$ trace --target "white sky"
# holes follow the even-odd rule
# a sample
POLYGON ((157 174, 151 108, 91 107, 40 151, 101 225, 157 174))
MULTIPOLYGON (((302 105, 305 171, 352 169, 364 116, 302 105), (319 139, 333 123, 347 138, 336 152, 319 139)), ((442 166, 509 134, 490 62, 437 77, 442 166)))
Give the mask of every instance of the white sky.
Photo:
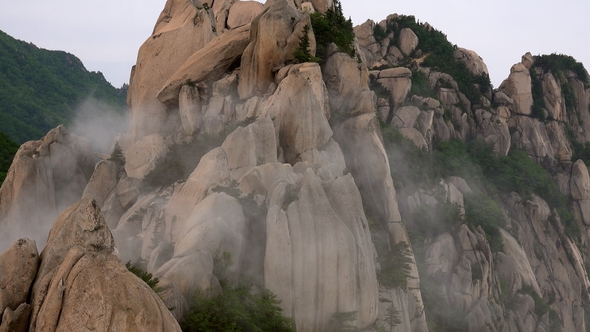
MULTIPOLYGON (((587 29, 590 12, 590 1, 586 0, 543 0, 486 0, 401 0, 341 0, 345 15, 352 17, 355 26, 369 19, 379 21, 393 13, 413 15, 422 22, 427 22, 447 35, 450 42, 475 51, 483 58, 488 67, 493 84, 497 87, 508 74, 511 66, 520 61, 520 57, 529 50, 533 55, 555 53, 569 54, 590 68, 590 38, 587 29)), ((0 0, 0 29, 18 39, 33 43, 42 48, 67 51, 79 57, 90 71, 101 71, 114 86, 119 87, 128 81, 130 69, 135 62, 140 45, 149 37, 158 16, 166 0, 105 0, 92 2, 68 0, 0 0)))

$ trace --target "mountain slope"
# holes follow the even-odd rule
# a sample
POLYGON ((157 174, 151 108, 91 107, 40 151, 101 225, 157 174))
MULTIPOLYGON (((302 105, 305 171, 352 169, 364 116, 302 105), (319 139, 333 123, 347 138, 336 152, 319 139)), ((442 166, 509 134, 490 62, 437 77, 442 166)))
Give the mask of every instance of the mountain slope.
POLYGON ((0 132, 0 187, 6 176, 15 154, 20 146, 11 140, 6 134, 0 132))
POLYGON ((73 55, 62 51, 51 51, 39 48, 32 44, 17 40, 0 30, 0 131, 9 135, 11 139, 19 143, 40 138, 51 129, 60 124, 69 125, 74 116, 74 111, 81 102, 90 97, 103 101, 115 108, 121 110, 125 104, 126 88, 116 89, 108 83, 100 72, 90 72, 85 69, 81 61, 73 55))

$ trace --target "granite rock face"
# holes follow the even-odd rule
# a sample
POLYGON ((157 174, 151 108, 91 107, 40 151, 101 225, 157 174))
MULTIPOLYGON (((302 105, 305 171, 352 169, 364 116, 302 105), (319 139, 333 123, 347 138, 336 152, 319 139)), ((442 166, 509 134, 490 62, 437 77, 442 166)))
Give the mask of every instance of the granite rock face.
POLYGON ((165 83, 187 59, 217 36, 215 25, 210 14, 199 1, 193 2, 178 0, 167 2, 165 7, 157 21, 152 34, 141 47, 138 53, 137 63, 133 68, 131 74, 127 101, 131 111, 130 136, 135 141, 151 134, 160 134, 163 138, 169 135, 174 131, 178 119, 172 114, 166 112, 166 107, 155 98, 165 83))
MULTIPOLYGON (((127 95, 133 118, 128 132, 119 137, 126 159, 96 161, 89 142, 57 127, 42 140, 23 144, 0 191, 0 234, 13 238, 23 226, 48 230, 55 219, 41 256, 32 240, 21 239, 0 256, 0 331, 179 331, 178 323, 189 311, 196 291, 221 292, 223 282, 234 284, 247 280, 276 294, 284 314, 292 318, 298 331, 329 331, 340 313, 356 312, 352 325, 366 330, 429 331, 444 318, 457 329, 472 331, 583 331, 588 329, 590 242, 590 177, 582 148, 590 138, 590 96, 587 73, 569 69, 554 70, 528 52, 512 68, 509 76, 496 90, 486 84, 487 66, 474 51, 456 47, 452 56, 466 77, 428 66, 428 35, 436 32, 428 23, 404 26, 405 17, 395 14, 378 23, 369 20, 355 28, 355 57, 339 51, 335 44, 325 45, 326 59, 318 63, 298 63, 293 53, 299 46, 313 11, 326 12, 333 1, 268 0, 265 4, 228 0, 168 1, 151 35, 139 51, 127 95), (542 166, 557 186, 546 186, 546 192, 501 192, 480 178, 435 172, 449 165, 426 165, 445 149, 451 155, 462 149, 459 141, 468 142, 466 152, 492 153, 509 159, 516 148, 542 166), (123 267, 126 261, 139 262, 160 281, 161 291, 157 294, 123 267), (216 265, 225 252, 234 262, 222 276, 216 265), (405 165, 419 155, 424 165, 405 165), (411 171, 419 166, 427 170, 417 178, 411 171), (157 166, 165 157, 174 155, 165 168, 157 166), (155 185, 149 181, 153 178, 168 179, 155 185)), ((470 170, 488 169, 463 159, 448 161, 470 170)), ((315 54, 316 43, 313 28, 309 29, 310 53, 315 54)), ((47 231, 34 239, 43 246, 47 231)))
POLYGON ((28 142, 22 145, 15 156, 6 178, 0 190, 0 239, 7 241, 13 241, 28 233, 41 246, 45 244, 46 235, 50 228, 52 220, 64 209, 81 198, 94 167, 95 158, 92 153, 92 146, 89 140, 69 133, 65 127, 60 126, 50 131, 42 140, 28 142), (33 235, 29 232, 36 229, 33 235))
POLYGON ((179 325, 157 295, 141 280, 129 271, 116 255, 113 239, 96 202, 89 198, 84 198, 79 202, 69 207, 55 221, 43 252, 39 255, 34 241, 22 238, 0 255, 0 266, 2 273, 0 280, 0 303, 3 313, 0 323, 0 331, 68 331, 89 329, 101 331, 180 331, 179 325))

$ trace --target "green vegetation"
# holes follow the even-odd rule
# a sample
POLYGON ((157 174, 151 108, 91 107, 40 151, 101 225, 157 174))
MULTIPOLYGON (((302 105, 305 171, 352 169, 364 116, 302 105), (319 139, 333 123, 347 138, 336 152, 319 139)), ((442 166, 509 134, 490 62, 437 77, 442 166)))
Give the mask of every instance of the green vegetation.
MULTIPOLYGON (((458 206, 447 202, 442 201, 433 206, 423 204, 416 208, 412 215, 410 217, 410 222, 408 224, 408 230, 414 237, 420 241, 432 236, 436 236, 446 231, 453 232, 462 224, 463 220, 458 206)), ((412 244, 416 241, 412 240, 412 244)))
POLYGON ((576 138, 576 136, 572 128, 566 125, 566 134, 569 141, 572 147, 572 155, 571 160, 576 162, 579 158, 584 162, 586 166, 590 166, 590 142, 586 142, 585 144, 580 143, 576 138))
POLYGON ((310 42, 308 32, 309 34, 309 25, 305 25, 302 38, 300 40, 299 47, 295 51, 293 55, 297 60, 297 61, 301 63, 305 62, 316 61, 317 59, 311 55, 310 48, 310 42))
POLYGON ((383 248, 378 249, 378 258, 381 268, 381 270, 377 272, 377 277, 380 284, 389 287, 407 289, 407 280, 412 267, 409 265, 413 263, 410 247, 404 242, 399 243, 391 246, 391 249, 383 248))
POLYGON ((73 55, 62 51, 50 51, 38 48, 32 44, 16 40, 0 30, 0 131, 6 133, 10 138, 18 143, 41 138, 51 129, 60 124, 69 125, 75 116, 74 111, 79 104, 87 98, 94 98, 111 105, 113 109, 121 111, 125 108, 126 88, 116 89, 108 83, 100 72, 88 72, 84 67, 81 61, 73 55))
POLYGON ((160 291, 160 290, 157 286, 159 282, 159 278, 153 278, 152 274, 145 271, 137 265, 133 264, 132 265, 130 261, 126 263, 126 265, 127 269, 138 277, 146 283, 156 293, 160 291))
POLYGON ((399 317, 399 310, 396 309, 392 301, 385 311, 385 318, 384 322, 389 325, 389 329, 387 329, 382 325, 380 320, 378 318, 375 323, 374 327, 377 332, 393 332, 393 328, 397 325, 403 323, 399 317))
POLYGON ((541 317, 551 309, 550 307, 535 290, 532 286, 524 284, 522 287, 518 292, 519 293, 528 295, 532 297, 535 302, 535 314, 539 317, 541 317))
POLYGON ((554 74, 555 78, 559 80, 564 73, 564 71, 572 71, 577 77, 581 81, 586 84, 588 84, 588 76, 583 64, 577 61, 572 57, 567 55, 552 53, 554 54, 546 55, 534 56, 535 61, 533 66, 542 68, 546 72, 550 71, 554 74))
POLYGON ((186 332, 205 331, 255 331, 264 332, 269 331, 286 332, 295 331, 292 320, 282 315, 282 310, 279 306, 280 302, 272 292, 266 289, 255 291, 253 286, 246 284, 240 284, 233 287, 228 281, 227 269, 232 265, 231 255, 225 252, 221 254, 216 254, 214 258, 214 273, 218 278, 222 287, 222 293, 217 296, 212 296, 211 291, 205 292, 199 291, 195 294, 192 306, 181 324, 182 330, 186 332))
MULTIPOLYGON (((400 15, 396 20, 390 21, 386 29, 377 24, 374 29, 374 36, 380 43, 389 33, 394 32, 394 37, 390 44, 399 46, 399 38, 401 30, 405 28, 409 28, 416 34, 419 39, 419 43, 418 48, 423 54, 427 55, 421 65, 426 67, 430 67, 438 71, 450 74, 454 78, 458 85, 459 89, 472 103, 476 104, 480 103, 481 94, 491 91, 491 82, 488 75, 484 74, 480 75, 472 75, 464 62, 454 59, 454 53, 457 47, 449 42, 446 35, 438 30, 426 27, 425 24, 417 22, 414 16, 408 16, 400 15)), ((408 54, 414 58, 416 54, 408 54)))
MULTIPOLYGON (((556 311, 550 307, 550 303, 547 303, 537 292, 533 286, 525 284, 523 284, 521 289, 516 292, 532 297, 535 302, 535 314, 539 320, 546 314, 549 313, 549 331, 563 331, 563 322, 556 311)), ((513 306, 513 296, 512 296, 509 288, 507 287, 508 283, 504 280, 500 279, 500 284, 502 292, 502 304, 509 306, 513 306)))
POLYGON ((329 331, 338 332, 355 332, 360 330, 353 324, 356 322, 357 311, 352 311, 350 312, 336 312, 332 317, 329 323, 329 331))
POLYGON ((418 95, 424 97, 436 97, 435 91, 431 88, 426 74, 418 70, 413 70, 411 78, 412 84, 411 89, 408 96, 418 95))
MULTIPOLYGON (((455 205, 447 203, 438 193, 432 193, 439 203, 433 206, 423 204, 416 208, 411 215, 404 215, 421 281, 421 293, 425 308, 429 331, 467 331, 467 326, 464 313, 448 304, 444 291, 444 286, 448 281, 448 276, 440 274, 427 274, 425 262, 425 240, 447 231, 453 234, 463 222, 472 229, 479 226, 483 229, 492 251, 497 252, 503 249, 500 227, 506 227, 507 220, 501 208, 499 197, 510 192, 516 192, 524 199, 530 199, 532 194, 540 195, 553 210, 547 221, 549 225, 556 225, 559 219, 570 237, 579 239, 580 232, 576 222, 568 209, 568 200, 558 189, 552 180, 550 174, 523 152, 513 148, 507 156, 499 156, 493 153, 493 147, 480 140, 471 140, 466 143, 459 140, 435 144, 432 152, 420 150, 410 141, 402 137, 398 131, 390 126, 384 126, 382 130, 385 146, 389 157, 394 184, 398 190, 406 190, 411 193, 416 190, 437 188, 439 181, 453 175, 460 176, 468 181, 475 193, 464 195, 465 216, 461 216, 459 208, 455 205)), ((550 331, 561 331, 562 324, 558 314, 549 308, 548 304, 536 293, 531 293, 535 303, 535 311, 539 318, 548 313, 550 331)), ((500 280, 502 292, 499 300, 508 307, 513 299, 506 281, 500 280)), ((472 280, 481 280, 483 273, 480 263, 471 264, 472 280)), ((378 242, 379 238, 373 238, 380 257, 378 242)), ((527 287, 521 291, 530 293, 527 287)), ((378 281, 383 282, 382 276, 378 281)))
POLYGON ((120 165, 124 165, 125 164, 125 160, 124 155, 122 149, 119 144, 119 142, 115 142, 115 147, 114 145, 113 150, 111 153, 111 157, 110 155, 109 160, 114 161, 120 165))
POLYGON ((530 69, 530 73, 532 85, 533 105, 531 109, 531 116, 543 121, 545 120, 545 113, 542 109, 546 107, 543 95, 542 83, 540 75, 550 72, 560 84, 566 108, 568 112, 575 113, 581 123, 579 110, 576 109, 577 105, 577 101, 574 92, 574 86, 567 80, 566 71, 572 72, 581 81, 587 86, 589 82, 587 73, 582 63, 576 61, 573 57, 554 53, 549 55, 534 56, 535 60, 534 67, 530 69), (540 67, 541 73, 536 72, 540 67))
POLYGON ((322 14, 318 12, 311 13, 310 17, 316 41, 316 55, 320 60, 325 60, 327 49, 330 43, 334 43, 339 47, 340 51, 344 52, 353 57, 355 56, 354 40, 355 38, 351 19, 346 19, 343 14, 341 4, 339 0, 335 0, 332 7, 328 9, 326 13, 322 14))
POLYGON ((183 331, 187 332, 208 331, 275 331, 280 332, 294 330, 292 321, 282 315, 282 309, 278 306, 280 302, 273 293, 265 289, 255 292, 249 287, 243 285, 235 287, 225 286, 221 295, 214 297, 208 297, 201 292, 197 292, 194 298, 194 303, 181 325, 183 331))
POLYGON ((500 227, 506 227, 507 223, 503 212, 496 202, 486 195, 481 193, 475 193, 464 196, 465 218, 465 223, 473 228, 480 227, 484 230, 487 239, 490 245, 491 250, 495 252, 502 251, 503 247, 502 239, 500 231, 500 227))
POLYGON ((0 132, 0 187, 7 175, 7 173, 12 163, 14 157, 19 147, 19 145, 11 140, 6 134, 0 132))
MULTIPOLYGON (((529 199, 533 193, 545 200, 551 208, 556 210, 569 236, 580 239, 580 231, 574 217, 568 209, 568 198, 561 193, 548 172, 523 152, 512 148, 507 156, 499 156, 493 153, 493 147, 480 140, 472 140, 467 143, 457 140, 436 143, 431 153, 419 149, 410 141, 402 137, 400 133, 389 125, 381 129, 390 161, 392 177, 396 188, 410 187, 427 188, 435 188, 439 180, 454 176, 460 176, 477 188, 486 188, 484 194, 492 198, 502 194, 515 192, 525 199, 529 199)), ((473 200, 467 196, 467 211, 472 206, 476 208, 484 208, 495 216, 500 217, 499 208, 488 200, 477 199, 473 200)), ((499 218, 492 222, 499 227, 505 223, 504 218, 499 218)), ((489 229, 490 220, 484 222, 480 220, 480 224, 475 224, 489 229)), ((474 215, 473 220, 480 218, 474 215)))
POLYGON ((545 111, 546 105, 544 99, 541 79, 538 76, 534 68, 530 68, 530 73, 532 89, 533 104, 531 108, 531 116, 540 120, 541 121, 545 121, 545 111))

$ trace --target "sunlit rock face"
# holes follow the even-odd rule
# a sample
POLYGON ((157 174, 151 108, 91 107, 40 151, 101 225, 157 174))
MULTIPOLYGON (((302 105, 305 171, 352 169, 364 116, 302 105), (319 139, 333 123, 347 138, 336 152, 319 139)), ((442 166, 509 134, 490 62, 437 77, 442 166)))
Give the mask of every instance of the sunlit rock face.
POLYGON ((94 200, 86 198, 70 207, 59 216, 51 230, 47 244, 40 256, 40 265, 30 294, 31 312, 29 331, 68 331, 92 328, 106 331, 113 330, 144 330, 148 328, 158 331, 180 331, 180 327, 171 314, 158 297, 147 285, 128 270, 115 254, 114 241, 98 206, 94 200))
POLYGON ((145 136, 157 133, 164 137, 170 135, 174 130, 177 119, 172 115, 166 112, 166 107, 157 100, 157 94, 164 84, 189 57, 204 46, 216 36, 216 28, 210 12, 204 8, 200 1, 195 2, 178 0, 179 1, 168 1, 165 7, 157 21, 152 34, 139 49, 137 62, 131 73, 129 89, 127 100, 131 111, 132 118, 129 131, 135 141, 145 136))

